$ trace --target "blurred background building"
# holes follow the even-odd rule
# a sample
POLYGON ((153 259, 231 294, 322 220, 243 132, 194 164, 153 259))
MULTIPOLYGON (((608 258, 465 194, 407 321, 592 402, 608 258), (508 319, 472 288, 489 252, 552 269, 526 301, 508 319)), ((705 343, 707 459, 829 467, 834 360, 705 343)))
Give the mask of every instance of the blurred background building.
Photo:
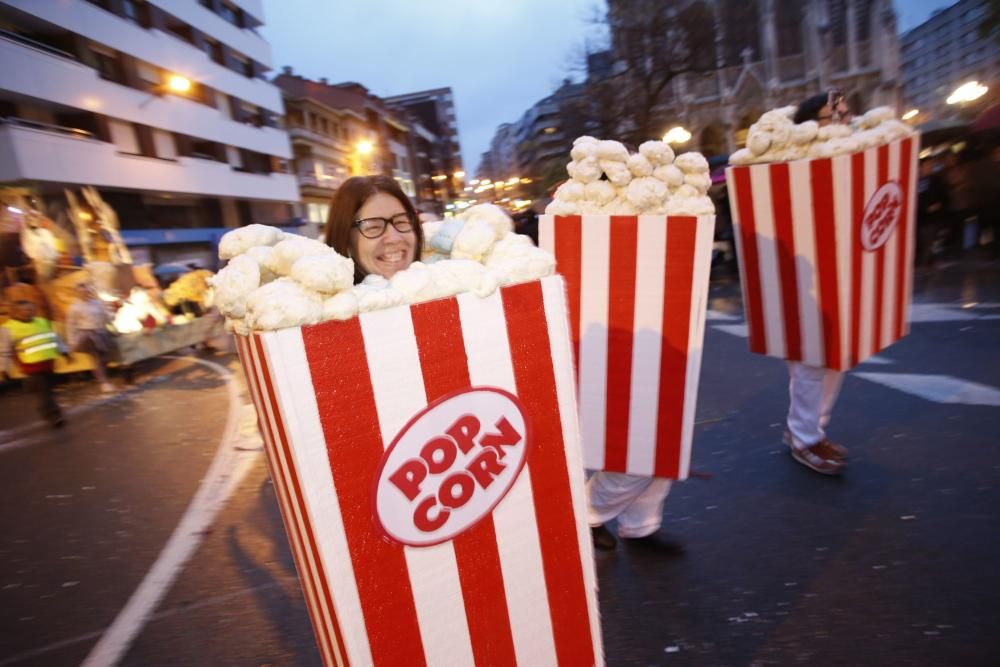
POLYGON ((962 0, 933 14, 931 18, 902 35, 902 65, 905 103, 908 109, 917 109, 921 123, 941 119, 956 112, 958 107, 947 103, 948 98, 958 87, 971 81, 978 81, 990 89, 977 105, 984 108, 997 100, 1000 81, 1000 40, 990 38, 981 31, 981 26, 989 11, 989 0, 962 0))
POLYGON ((293 203, 299 199, 295 178, 287 172, 286 161, 292 156, 287 134, 281 127, 282 103, 280 90, 265 78, 271 67, 270 47, 256 31, 263 21, 261 0, 201 0, 194 2, 111 0, 15 0, 0 2, 0 130, 0 183, 26 188, 41 208, 58 221, 65 204, 63 188, 92 184, 118 213, 123 235, 137 262, 193 261, 214 268, 215 244, 225 229, 251 223, 294 224, 293 203))
POLYGON ((664 136, 672 127, 681 127, 675 148, 697 150, 709 157, 728 154, 744 144, 749 125, 768 109, 796 103, 811 95, 836 87, 846 93, 854 110, 864 110, 882 104, 899 106, 901 89, 899 43, 891 0, 701 0, 679 3, 659 3, 654 0, 609 0, 605 24, 609 37, 609 49, 586 55, 586 79, 580 84, 565 82, 554 94, 535 105, 517 122, 500 126, 476 174, 501 179, 516 165, 522 176, 533 177, 542 191, 565 176, 552 170, 552 164, 565 165, 572 139, 582 134, 619 138, 633 144, 664 136))

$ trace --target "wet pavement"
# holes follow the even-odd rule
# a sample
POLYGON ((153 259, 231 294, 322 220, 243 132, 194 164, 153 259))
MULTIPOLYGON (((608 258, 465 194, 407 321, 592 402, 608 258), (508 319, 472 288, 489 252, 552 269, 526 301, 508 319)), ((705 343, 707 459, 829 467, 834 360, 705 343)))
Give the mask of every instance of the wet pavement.
MULTIPOLYGON (((663 532, 685 544, 687 555, 675 558, 625 545, 597 555, 603 633, 608 665, 994 665, 1000 655, 1000 458, 1000 409, 989 389, 1000 392, 1000 263, 976 259, 917 273, 913 333, 847 376, 829 431, 852 455, 844 478, 824 478, 795 463, 779 441, 787 399, 785 363, 748 353, 737 284, 720 272, 711 289, 692 468, 711 477, 677 484, 667 501, 663 532)), ((242 422, 235 438, 226 429, 231 402, 247 400, 221 373, 239 368, 232 354, 200 360, 163 360, 142 369, 131 388, 107 399, 85 377, 64 381, 60 394, 72 417, 65 431, 33 426, 30 401, 14 389, 0 393, 3 430, 0 449, 0 665, 78 665, 105 636, 99 655, 120 655, 125 665, 316 665, 320 662, 262 453, 242 422), (202 523, 181 539, 190 551, 158 596, 135 591, 157 565, 203 480, 218 480, 226 488, 202 504, 202 523), (213 462, 228 454, 242 457, 229 474, 217 475, 213 462), (120 621, 128 601, 145 611, 120 621), (128 640, 115 653, 109 635, 128 640)))

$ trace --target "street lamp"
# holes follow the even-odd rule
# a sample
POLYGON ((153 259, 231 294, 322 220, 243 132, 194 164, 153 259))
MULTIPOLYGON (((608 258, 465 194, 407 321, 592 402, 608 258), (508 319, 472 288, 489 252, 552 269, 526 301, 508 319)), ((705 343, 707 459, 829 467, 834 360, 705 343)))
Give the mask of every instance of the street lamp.
POLYGON ((167 80, 167 88, 172 92, 180 94, 187 94, 191 89, 192 85, 191 80, 184 76, 177 74, 171 74, 167 80))
POLYGON ((971 102, 981 97, 988 91, 988 87, 981 84, 977 81, 970 81, 958 87, 946 100, 947 104, 952 105, 964 102, 971 102))
POLYGON ((681 126, 672 127, 663 137, 664 143, 677 144, 686 144, 691 138, 691 133, 681 126))
POLYGON ((373 149, 373 143, 367 140, 362 140, 357 143, 356 148, 357 152, 362 155, 366 155, 371 153, 373 149))
POLYGON ((915 109, 911 109, 902 115, 901 119, 904 121, 907 121, 914 118, 919 114, 919 110, 914 108, 915 109))

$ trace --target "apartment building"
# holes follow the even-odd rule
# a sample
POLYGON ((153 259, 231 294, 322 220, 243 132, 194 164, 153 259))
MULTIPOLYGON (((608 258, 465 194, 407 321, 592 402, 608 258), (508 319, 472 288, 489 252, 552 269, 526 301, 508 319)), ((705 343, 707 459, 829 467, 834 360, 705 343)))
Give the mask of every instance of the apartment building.
POLYGON ((65 206, 63 189, 92 184, 115 209, 136 261, 160 262, 187 260, 214 267, 214 244, 226 229, 252 223, 293 224, 298 191, 294 176, 286 172, 292 149, 279 120, 283 113, 281 92, 265 77, 271 66, 270 47, 256 31, 263 21, 262 0, 12 0, 0 2, 0 140, 0 184, 27 187, 54 220, 65 206))

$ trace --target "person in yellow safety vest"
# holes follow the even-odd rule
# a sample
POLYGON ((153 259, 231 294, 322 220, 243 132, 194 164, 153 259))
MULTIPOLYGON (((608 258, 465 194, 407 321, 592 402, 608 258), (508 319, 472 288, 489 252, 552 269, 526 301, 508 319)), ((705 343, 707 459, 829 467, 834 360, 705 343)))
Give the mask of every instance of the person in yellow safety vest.
POLYGON ((53 360, 62 355, 62 344, 48 319, 36 316, 36 306, 31 300, 18 299, 12 305, 12 317, 0 326, 0 371, 7 374, 14 360, 25 377, 25 383, 37 397, 41 415, 55 428, 61 428, 64 424, 64 417, 54 395, 55 377, 53 360))

